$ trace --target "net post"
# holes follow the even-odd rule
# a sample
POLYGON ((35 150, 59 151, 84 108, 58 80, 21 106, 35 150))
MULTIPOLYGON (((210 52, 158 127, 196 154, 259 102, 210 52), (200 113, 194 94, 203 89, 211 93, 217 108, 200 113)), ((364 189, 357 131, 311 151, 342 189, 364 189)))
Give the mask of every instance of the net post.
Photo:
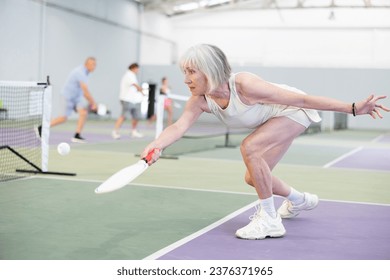
POLYGON ((155 139, 157 139, 163 130, 164 114, 164 105, 165 97, 160 95, 158 95, 157 100, 157 105, 156 120, 155 135, 155 139))
POLYGON ((48 85, 45 87, 43 95, 43 112, 42 116, 41 135, 41 147, 42 151, 41 155, 42 159, 42 167, 41 167, 44 172, 48 171, 49 146, 50 127, 51 117, 52 92, 52 86, 49 85, 49 75, 47 78, 48 85))

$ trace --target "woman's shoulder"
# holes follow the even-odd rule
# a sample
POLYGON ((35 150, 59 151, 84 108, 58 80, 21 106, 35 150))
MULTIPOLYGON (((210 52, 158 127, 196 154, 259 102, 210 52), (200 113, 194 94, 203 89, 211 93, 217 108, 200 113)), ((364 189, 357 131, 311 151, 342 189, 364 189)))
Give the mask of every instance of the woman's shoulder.
POLYGON ((232 81, 234 82, 237 89, 239 90, 244 88, 248 85, 250 85, 254 83, 256 81, 263 81, 263 79, 259 76, 253 73, 249 72, 239 72, 234 74, 234 77, 232 81))
POLYGON ((245 71, 241 72, 233 73, 232 76, 235 80, 240 79, 260 79, 262 78, 258 75, 254 73, 250 72, 243 72, 245 71))

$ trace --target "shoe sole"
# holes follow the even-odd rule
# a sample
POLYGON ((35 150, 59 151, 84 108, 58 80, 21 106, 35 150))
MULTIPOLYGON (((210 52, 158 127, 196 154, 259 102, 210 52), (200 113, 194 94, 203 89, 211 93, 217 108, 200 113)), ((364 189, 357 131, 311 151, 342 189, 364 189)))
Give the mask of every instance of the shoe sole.
POLYGON ((73 138, 72 137, 71 142, 75 143, 79 143, 83 144, 88 143, 84 140, 81 140, 73 138))
POLYGON ((280 215, 282 219, 288 219, 293 218, 299 215, 302 211, 306 211, 311 210, 317 207, 319 203, 319 201, 318 196, 316 202, 312 207, 304 209, 300 211, 295 214, 287 215, 289 216, 278 214, 280 215))
POLYGON ((236 237, 240 239, 251 240, 262 240, 268 238, 266 237, 271 238, 280 238, 284 236, 286 232, 285 230, 283 233, 278 232, 269 234, 264 236, 250 238, 244 237, 242 237, 236 234, 236 237))
POLYGON ((262 240, 268 238, 281 238, 285 235, 283 234, 279 234, 277 235, 269 235, 260 237, 248 238, 241 237, 236 235, 237 238, 245 240, 262 240))

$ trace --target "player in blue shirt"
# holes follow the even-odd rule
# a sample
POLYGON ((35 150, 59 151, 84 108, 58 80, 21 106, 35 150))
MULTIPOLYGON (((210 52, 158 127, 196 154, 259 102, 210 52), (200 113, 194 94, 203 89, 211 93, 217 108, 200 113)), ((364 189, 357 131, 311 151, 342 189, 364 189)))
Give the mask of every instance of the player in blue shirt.
POLYGON ((88 88, 88 78, 89 74, 95 70, 96 66, 96 59, 92 57, 88 57, 83 65, 81 65, 72 70, 64 86, 62 93, 66 101, 65 114, 52 120, 50 125, 53 126, 66 122, 69 117, 73 112, 77 112, 79 116, 76 131, 74 137, 72 138, 72 142, 83 143, 87 142, 80 135, 86 121, 88 114, 88 106, 92 110, 96 110, 97 106, 88 88), (87 100, 89 104, 85 104, 87 100))

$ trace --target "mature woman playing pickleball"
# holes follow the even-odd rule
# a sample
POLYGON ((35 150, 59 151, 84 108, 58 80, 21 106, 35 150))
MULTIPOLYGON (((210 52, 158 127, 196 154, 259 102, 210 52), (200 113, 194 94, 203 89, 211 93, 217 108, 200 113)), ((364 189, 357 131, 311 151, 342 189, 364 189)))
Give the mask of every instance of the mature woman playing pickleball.
MULTIPOLYGON (((370 95, 367 99, 352 104, 328 97, 310 96, 301 91, 291 87, 268 82, 249 72, 231 73, 231 68, 224 53, 218 48, 212 45, 202 44, 191 47, 181 59, 180 66, 185 76, 185 81, 192 95, 186 105, 183 113, 177 121, 162 132, 159 137, 152 142, 146 147, 141 156, 145 156, 153 149, 162 150, 182 137, 186 131, 199 117, 203 112, 212 113, 225 124, 230 127, 243 127, 254 129, 242 142, 240 149, 246 168, 245 181, 256 189, 260 202, 260 206, 247 226, 237 230, 236 236, 245 239, 263 239, 267 237, 282 237, 286 231, 282 223, 282 218, 292 218, 296 216, 303 210, 310 210, 316 207, 319 201, 317 195, 300 192, 281 180, 272 175, 271 171, 284 155, 294 139, 306 130, 310 124, 321 120, 316 110, 322 110, 349 113, 355 116, 367 114, 374 118, 378 117, 382 118, 381 109, 389 113, 390 109, 376 102, 387 97, 370 95), (276 212, 274 204, 273 194, 279 195, 287 198, 276 212)), ((155 153, 150 164, 154 163, 159 157, 160 153, 155 153)))

